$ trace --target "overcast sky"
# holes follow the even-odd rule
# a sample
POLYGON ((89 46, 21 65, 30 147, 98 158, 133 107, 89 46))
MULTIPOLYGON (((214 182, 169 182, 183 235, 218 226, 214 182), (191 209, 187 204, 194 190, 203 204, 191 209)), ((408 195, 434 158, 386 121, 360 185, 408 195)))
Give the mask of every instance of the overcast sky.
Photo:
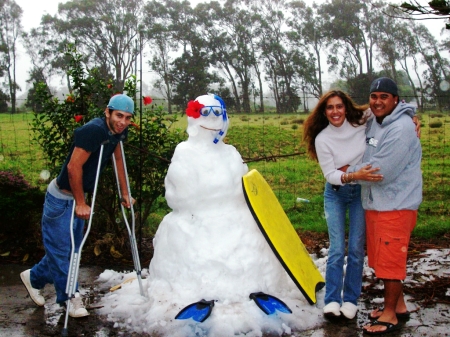
MULTIPOLYGON (((65 0, 47 0, 43 1, 29 0, 15 0, 18 5, 22 8, 23 12, 22 23, 25 31, 27 31, 31 28, 39 26, 42 15, 47 14, 54 15, 57 11, 59 3, 67 1, 65 0)), ((19 92, 18 96, 21 96, 26 90, 26 80, 28 77, 28 72, 31 67, 29 59, 24 49, 20 46, 18 61, 19 65, 16 74, 18 83, 22 89, 22 92, 19 92)), ((444 25, 444 20, 425 20, 420 22, 425 24, 432 33, 438 38, 441 30, 444 25)), ((195 5, 202 2, 209 2, 206 0, 190 0, 191 5, 195 5)), ((324 0, 304 0, 308 4, 325 2, 324 0)), ((419 3, 427 4, 428 0, 419 0, 419 3)), ((392 1, 394 4, 402 1, 392 1)), ((448 58, 448 53, 443 55, 448 58)), ((445 34, 450 34, 450 32, 446 32, 445 34)), ((142 69, 146 69, 144 65, 142 69)))

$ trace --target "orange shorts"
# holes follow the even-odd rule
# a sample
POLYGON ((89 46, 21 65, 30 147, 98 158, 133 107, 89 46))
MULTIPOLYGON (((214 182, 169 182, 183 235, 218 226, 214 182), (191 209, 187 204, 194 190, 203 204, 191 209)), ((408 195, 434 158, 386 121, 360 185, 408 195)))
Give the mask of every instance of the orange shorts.
POLYGON ((365 212, 366 224, 367 253, 369 267, 374 268, 376 277, 381 279, 402 280, 406 279, 406 267, 408 247, 410 239, 410 235, 416 224, 417 220, 417 210, 374 211, 368 210, 365 212))

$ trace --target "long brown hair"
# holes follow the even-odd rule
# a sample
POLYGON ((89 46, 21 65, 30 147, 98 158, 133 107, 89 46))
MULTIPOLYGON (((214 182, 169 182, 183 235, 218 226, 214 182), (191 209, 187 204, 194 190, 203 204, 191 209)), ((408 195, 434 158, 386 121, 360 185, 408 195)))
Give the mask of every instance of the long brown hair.
POLYGON ((304 123, 303 128, 304 128, 303 141, 306 142, 308 155, 313 159, 317 161, 318 160, 315 146, 315 139, 320 132, 328 126, 329 122, 326 116, 326 109, 327 103, 330 98, 337 97, 341 98, 345 108, 346 119, 353 126, 363 125, 366 121, 367 117, 364 112, 368 107, 368 105, 359 106, 352 100, 348 94, 340 90, 331 90, 323 95, 304 123))

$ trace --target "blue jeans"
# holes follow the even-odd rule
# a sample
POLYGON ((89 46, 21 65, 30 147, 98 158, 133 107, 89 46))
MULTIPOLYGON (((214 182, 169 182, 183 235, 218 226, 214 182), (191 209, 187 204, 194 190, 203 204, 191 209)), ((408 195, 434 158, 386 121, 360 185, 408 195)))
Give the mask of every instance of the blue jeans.
POLYGON ((361 292, 363 267, 365 252, 364 248, 365 242, 365 219, 361 201, 361 186, 348 184, 340 187, 338 191, 333 190, 331 184, 326 183, 324 194, 324 206, 329 235, 330 245, 326 270, 326 283, 325 304, 332 302, 337 302, 342 304, 342 289, 343 291, 343 302, 350 302, 356 305, 361 292), (349 221, 348 250, 347 255, 347 266, 344 280, 344 271, 343 271, 346 246, 345 243, 346 231, 346 215, 348 209, 349 221))
MULTIPOLYGON (((70 223, 73 204, 73 200, 64 200, 54 197, 51 193, 46 193, 41 225, 43 242, 46 253, 42 260, 31 269, 30 277, 32 288, 41 289, 47 284, 54 284, 56 292, 56 302, 61 303, 67 301, 66 287, 68 275, 71 251, 70 228, 70 223)), ((74 239, 77 252, 83 238, 84 224, 84 220, 80 219, 75 216, 73 225, 74 239)))

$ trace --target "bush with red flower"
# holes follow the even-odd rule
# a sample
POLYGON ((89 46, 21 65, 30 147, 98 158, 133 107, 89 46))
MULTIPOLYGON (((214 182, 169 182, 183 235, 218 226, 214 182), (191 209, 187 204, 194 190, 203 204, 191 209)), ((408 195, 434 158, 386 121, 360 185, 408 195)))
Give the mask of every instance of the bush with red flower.
POLYGON ((144 105, 148 105, 152 103, 152 98, 149 96, 143 96, 143 101, 144 105))
MULTIPOLYGON (((96 117, 103 117, 105 108, 111 96, 117 92, 117 88, 109 86, 111 79, 105 80, 99 70, 95 68, 87 70, 82 61, 83 57, 73 48, 68 48, 67 56, 70 60, 68 73, 72 86, 71 96, 75 98, 74 102, 60 101, 51 95, 50 91, 43 82, 36 85, 36 101, 42 108, 34 113, 33 124, 34 138, 41 147, 49 163, 48 169, 53 177, 58 174, 73 140, 73 133, 74 129, 96 117)), ((140 111, 137 105, 135 115, 140 117, 134 121, 129 129, 128 141, 124 144, 131 189, 135 197, 140 187, 140 197, 142 222, 144 225, 152 210, 153 203, 164 194, 164 179, 176 145, 185 137, 185 133, 169 128, 176 120, 176 116, 169 116, 162 106, 151 105, 140 111)), ((100 180, 97 195, 99 208, 93 220, 97 227, 106 232, 122 233, 123 226, 116 222, 120 212, 117 200, 117 189, 112 170, 112 165, 108 165, 100 180)), ((125 82, 123 90, 129 97, 136 97, 137 93, 136 86, 137 81, 136 76, 130 76, 125 82)), ((142 101, 146 105, 151 104, 152 100, 149 96, 145 96, 142 101)))

